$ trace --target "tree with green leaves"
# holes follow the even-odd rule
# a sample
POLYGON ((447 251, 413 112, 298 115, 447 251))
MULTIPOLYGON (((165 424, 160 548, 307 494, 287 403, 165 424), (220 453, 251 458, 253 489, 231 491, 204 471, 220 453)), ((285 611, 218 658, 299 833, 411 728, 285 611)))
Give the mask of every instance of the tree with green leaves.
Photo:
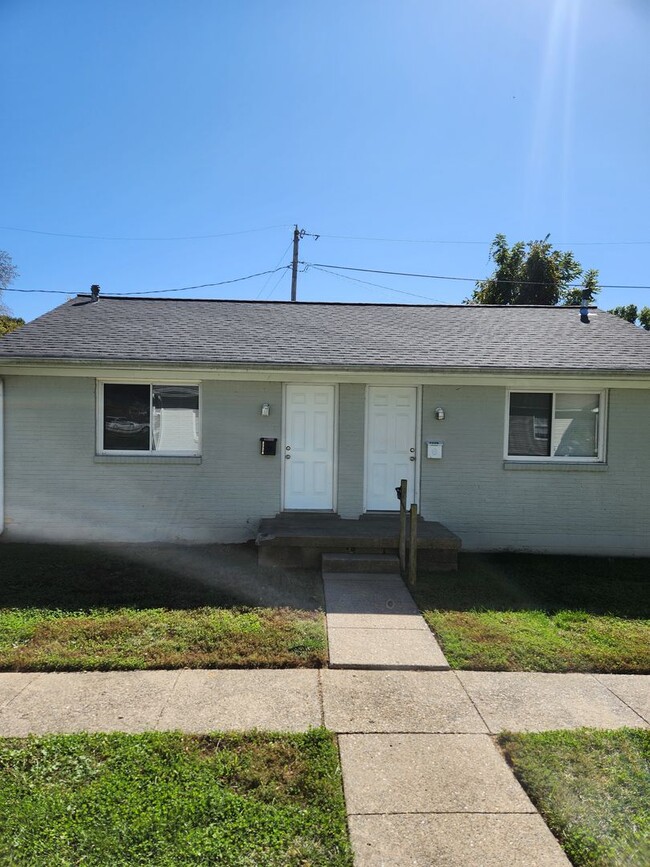
POLYGON ((599 290, 598 273, 595 269, 584 270, 571 251, 563 252, 553 249, 547 237, 542 241, 518 242, 509 247, 505 234, 497 234, 490 248, 490 254, 496 265, 493 275, 483 281, 478 281, 471 297, 465 302, 472 304, 521 305, 572 305, 581 303, 583 288, 589 290, 589 300, 592 301, 599 290))
POLYGON ((11 317, 7 309, 2 303, 1 294, 2 290, 6 289, 13 280, 18 274, 17 268, 13 263, 11 257, 7 252, 0 250, 0 336, 6 334, 19 328, 25 324, 23 319, 11 317))
POLYGON ((646 330, 650 331, 650 307, 645 306, 639 310, 636 305, 631 304, 617 307, 607 311, 617 316, 632 324, 638 324, 646 330))
POLYGON ((646 330, 650 331, 650 307, 644 306, 639 313, 638 319, 641 326, 646 330))
POLYGON ((25 321, 21 318, 13 317, 7 314, 0 313, 0 337, 11 332, 16 330, 24 325, 25 321))

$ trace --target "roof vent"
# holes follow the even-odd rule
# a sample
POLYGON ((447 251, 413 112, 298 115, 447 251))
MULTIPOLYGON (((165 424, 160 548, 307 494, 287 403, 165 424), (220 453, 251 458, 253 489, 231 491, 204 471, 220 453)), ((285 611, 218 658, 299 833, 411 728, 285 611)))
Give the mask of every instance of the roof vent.
POLYGON ((92 284, 90 288, 92 302, 96 302, 99 300, 100 286, 96 284, 92 284))
POLYGON ((582 294, 582 298, 580 310, 580 320, 582 323, 589 324, 589 306, 590 294, 591 294, 589 289, 583 289, 582 294))

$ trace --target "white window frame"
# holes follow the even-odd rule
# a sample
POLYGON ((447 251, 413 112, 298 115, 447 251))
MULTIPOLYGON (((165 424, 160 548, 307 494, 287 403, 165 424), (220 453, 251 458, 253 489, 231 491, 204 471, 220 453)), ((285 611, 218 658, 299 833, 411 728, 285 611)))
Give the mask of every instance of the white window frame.
POLYGON ((96 455, 103 455, 153 457, 157 456, 180 457, 197 457, 202 455, 202 424, 203 414, 202 389, 200 381, 167 381, 164 376, 156 380, 111 378, 96 381, 96 455), (103 448, 104 420, 104 388, 106 384, 113 385, 141 385, 150 387, 150 412, 151 410, 151 390, 154 385, 187 386, 197 387, 199 404, 198 415, 198 440, 197 449, 190 451, 168 450, 164 451, 151 449, 145 450, 125 450, 107 449, 103 448))
POLYGON ((504 459, 509 462, 562 463, 568 464, 581 463, 604 463, 606 458, 606 446, 607 390, 576 386, 571 388, 534 388, 514 387, 506 389, 504 436, 504 459), (510 411, 510 394, 523 394, 532 393, 551 394, 552 400, 549 435, 552 440, 555 418, 556 398, 557 394, 590 394, 599 396, 599 415, 597 428, 598 446, 598 454, 594 456, 553 456, 512 455, 508 454, 510 411))

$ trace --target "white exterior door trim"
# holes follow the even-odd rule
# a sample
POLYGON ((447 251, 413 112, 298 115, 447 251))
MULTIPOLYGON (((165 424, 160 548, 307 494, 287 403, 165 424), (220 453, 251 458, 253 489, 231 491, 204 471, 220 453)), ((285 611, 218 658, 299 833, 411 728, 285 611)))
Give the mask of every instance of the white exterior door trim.
MULTIPOLYGON (((423 391, 421 385, 412 385, 416 392, 415 409, 415 451, 414 474, 414 490, 408 493, 409 503, 414 502, 418 504, 418 512, 421 512, 420 493, 422 435, 422 411, 423 391)), ((367 384, 365 390, 365 424, 364 447, 363 496, 363 509, 364 513, 368 511, 368 464, 370 433, 370 410, 369 393, 371 387, 378 385, 374 383, 372 385, 367 384)), ((403 386, 396 386, 392 383, 387 383, 385 387, 405 387, 403 386)), ((396 496, 396 507, 398 502, 396 496)))
POLYGON ((327 386, 333 388, 333 445, 332 468, 332 503, 331 508, 323 509, 308 509, 304 511, 322 511, 326 512, 337 511, 338 493, 338 460, 339 438, 339 387, 337 383, 325 382, 301 382, 282 382, 282 430, 280 459, 281 463, 281 491, 280 502, 282 511, 302 511, 286 504, 286 488, 287 462, 285 458, 287 442, 287 394, 288 386, 327 386))

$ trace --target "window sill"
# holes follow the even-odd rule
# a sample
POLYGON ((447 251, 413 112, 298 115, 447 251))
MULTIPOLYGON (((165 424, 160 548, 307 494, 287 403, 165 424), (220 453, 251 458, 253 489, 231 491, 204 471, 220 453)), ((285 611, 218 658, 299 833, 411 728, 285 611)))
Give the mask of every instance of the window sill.
POLYGON ((141 455, 116 455, 102 454, 94 456, 94 463, 99 464, 148 464, 189 465, 198 465, 202 463, 202 457, 190 455, 186 456, 145 454, 141 455))
POLYGON ((551 461, 524 461, 504 460, 503 467, 506 470, 522 471, 565 472, 604 472, 608 471, 608 465, 604 463, 586 463, 551 461))

